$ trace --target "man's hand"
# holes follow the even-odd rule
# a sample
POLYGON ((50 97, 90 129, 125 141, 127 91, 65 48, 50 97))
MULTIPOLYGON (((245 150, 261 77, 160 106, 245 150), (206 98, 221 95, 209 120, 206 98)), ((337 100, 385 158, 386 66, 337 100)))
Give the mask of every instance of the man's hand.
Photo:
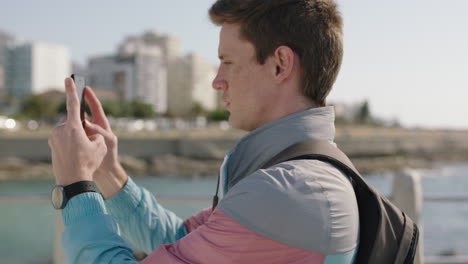
POLYGON ((56 178, 56 184, 65 186, 76 182, 85 180, 92 181, 94 173, 103 160, 107 152, 107 148, 104 139, 101 135, 97 134, 91 136, 87 136, 82 126, 80 118, 80 104, 75 85, 71 78, 65 78, 66 91, 67 121, 59 125, 53 130, 52 135, 49 139, 48 142, 51 149, 53 173, 56 178))
POLYGON ((99 135, 103 137, 108 150, 99 168, 95 172, 93 176, 99 188, 105 199, 107 199, 115 195, 124 187, 128 179, 128 177, 121 165, 118 159, 118 139, 112 131, 109 123, 99 100, 90 87, 85 87, 85 98, 91 110, 92 120, 86 120, 85 130, 87 135, 91 137, 95 135, 99 135))

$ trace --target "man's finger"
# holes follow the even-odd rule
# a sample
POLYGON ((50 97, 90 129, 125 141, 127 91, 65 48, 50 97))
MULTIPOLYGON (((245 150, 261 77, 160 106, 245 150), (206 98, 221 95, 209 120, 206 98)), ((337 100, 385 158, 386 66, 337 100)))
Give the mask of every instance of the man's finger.
POLYGON ((62 116, 56 124, 56 128, 58 126, 60 126, 64 124, 66 124, 67 120, 67 117, 66 116, 62 116))
POLYGON ((110 127, 106 116, 101 104, 99 100, 92 89, 91 88, 87 86, 85 89, 85 98, 90 108, 93 118, 94 122, 101 125, 104 129, 108 129, 110 127))
POLYGON ((107 147, 103 136, 99 134, 96 134, 89 137, 90 141, 93 143, 95 147, 97 152, 101 154, 100 156, 104 157, 106 155, 107 151, 107 147))
POLYGON ((67 119, 70 123, 74 123, 76 122, 81 123, 80 118, 80 106, 79 99, 77 94, 75 85, 72 79, 70 78, 66 78, 65 80, 66 94, 67 104, 66 102, 67 110, 67 119))
POLYGON ((65 126, 67 124, 66 120, 65 122, 59 123, 56 124, 55 128, 57 128, 65 126))
POLYGON ((92 121, 93 120, 92 116, 91 116, 86 112, 84 113, 85 117, 85 120, 92 121))
POLYGON ((103 139, 104 139, 101 135, 97 134, 93 134, 95 135, 92 135, 88 137, 90 141, 94 143, 99 144, 101 141, 102 139, 102 143, 104 143, 103 139))
POLYGON ((87 120, 86 121, 85 129, 88 135, 89 134, 91 135, 96 134, 100 134, 104 136, 107 136, 109 132, 97 124, 95 124, 87 120))

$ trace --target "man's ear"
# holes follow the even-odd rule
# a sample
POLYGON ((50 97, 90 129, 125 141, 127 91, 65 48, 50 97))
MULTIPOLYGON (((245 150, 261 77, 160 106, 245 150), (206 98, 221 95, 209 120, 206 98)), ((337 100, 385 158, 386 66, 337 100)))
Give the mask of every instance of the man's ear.
POLYGON ((295 61, 295 54, 293 50, 289 47, 287 46, 279 46, 275 51, 274 55, 275 77, 276 82, 280 83, 289 78, 292 76, 292 72, 294 67, 295 61))

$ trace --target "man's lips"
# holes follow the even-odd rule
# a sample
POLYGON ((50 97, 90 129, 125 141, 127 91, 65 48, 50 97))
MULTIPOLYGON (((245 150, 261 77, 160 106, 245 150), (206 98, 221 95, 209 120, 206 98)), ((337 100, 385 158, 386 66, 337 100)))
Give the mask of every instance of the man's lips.
POLYGON ((227 109, 225 110, 229 110, 230 105, 230 101, 229 101, 226 93, 223 93, 222 96, 222 98, 221 98, 224 104, 224 107, 227 109))

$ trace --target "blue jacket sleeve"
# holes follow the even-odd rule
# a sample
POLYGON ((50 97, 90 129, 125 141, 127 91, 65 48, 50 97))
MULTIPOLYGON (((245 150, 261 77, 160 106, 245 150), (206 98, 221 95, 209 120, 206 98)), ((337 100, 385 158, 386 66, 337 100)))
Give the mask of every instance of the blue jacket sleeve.
POLYGON ((111 216, 107 215, 104 205, 104 202, 101 195, 96 193, 85 193, 77 196, 70 200, 68 204, 62 213, 63 215, 65 230, 62 236, 62 247, 63 245, 66 260, 68 264, 95 263, 112 263, 137 264, 130 246, 117 233, 117 225, 111 216))
POLYGON ((148 254, 158 247, 163 244, 172 244, 187 234, 183 221, 172 212, 162 207, 150 192, 143 188, 136 185, 133 180, 129 177, 127 184, 119 193, 110 199, 104 202, 108 211, 114 218, 118 224, 123 237, 135 247, 148 254))

